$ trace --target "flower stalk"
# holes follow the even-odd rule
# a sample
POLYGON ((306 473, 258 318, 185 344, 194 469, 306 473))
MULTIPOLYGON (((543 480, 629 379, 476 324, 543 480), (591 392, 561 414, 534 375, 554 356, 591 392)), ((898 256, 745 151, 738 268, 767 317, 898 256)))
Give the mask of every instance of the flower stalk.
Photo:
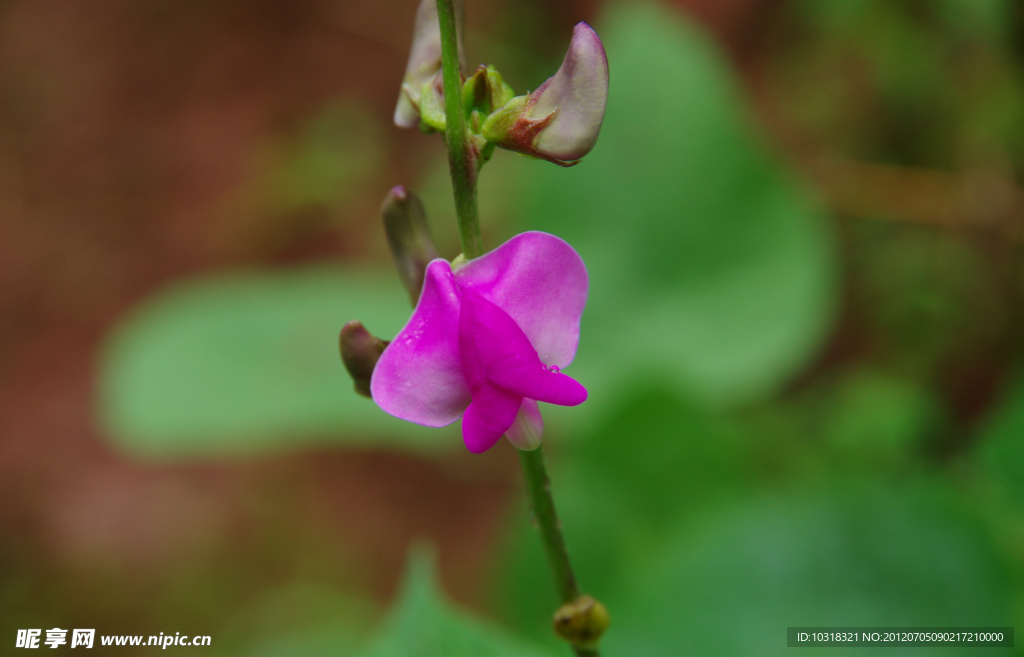
POLYGON ((469 139, 465 109, 461 101, 463 81, 460 66, 455 10, 453 0, 437 0, 442 47, 442 64, 446 122, 445 141, 447 148, 461 244, 464 257, 468 260, 484 254, 480 230, 477 200, 477 160, 479 156, 469 139))
MULTIPOLYGON (((465 107, 462 101, 463 79, 460 62, 455 10, 453 0, 436 0, 441 34, 443 85, 445 101, 445 137, 463 255, 467 260, 478 257, 484 253, 479 222, 477 199, 477 178, 480 155, 470 137, 465 107)), ((581 593, 573 571, 555 508, 542 451, 539 447, 531 451, 519 451, 534 519, 540 532, 544 548, 563 607, 556 614, 556 629, 560 613, 580 600, 581 593)), ((598 657, 596 646, 587 645, 571 640, 576 657, 598 657)), ((608 622, 605 613, 604 626, 608 622)))

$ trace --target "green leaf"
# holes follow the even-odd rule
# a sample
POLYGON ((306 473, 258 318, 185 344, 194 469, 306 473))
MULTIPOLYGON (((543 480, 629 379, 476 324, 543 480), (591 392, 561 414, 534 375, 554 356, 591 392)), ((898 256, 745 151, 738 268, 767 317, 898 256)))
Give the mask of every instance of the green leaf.
POLYGON ((362 657, 552 657, 550 653, 534 647, 514 637, 504 630, 453 607, 439 590, 435 580, 433 558, 420 549, 412 553, 402 591, 394 607, 379 629, 362 657))
POLYGON ((365 630, 372 617, 372 607, 364 600, 319 584, 304 582, 295 582, 264 592, 253 602, 237 612, 229 623, 218 631, 213 648, 217 654, 240 655, 247 657, 269 657, 285 654, 295 657, 353 657, 365 642, 365 630))
MULTIPOLYGON (((786 626, 1011 626, 1015 582, 976 514, 954 492, 935 483, 919 482, 894 485, 869 480, 858 485, 787 496, 762 495, 758 501, 710 512, 704 523, 686 527, 667 537, 656 556, 631 561, 631 585, 606 600, 616 621, 603 646, 608 654, 633 654, 651 657, 691 655, 732 657, 786 655, 785 630, 786 626)), ((853 650, 831 649, 829 655, 860 654, 853 650)), ((934 654, 963 654, 960 648, 934 654)))
POLYGON ((832 452, 832 464, 839 470, 863 469, 877 472, 879 468, 892 469, 896 466, 904 467, 923 452, 928 441, 938 441, 952 424, 936 394, 916 380, 869 368, 859 368, 830 378, 809 391, 807 403, 799 404, 795 410, 802 410, 810 416, 811 432, 822 437, 832 452))
POLYGON ((985 481, 995 484, 999 491, 1020 508, 1024 508, 1024 386, 1019 383, 1009 391, 984 422, 980 431, 978 453, 985 481))
POLYGON ((578 166, 567 170, 535 164, 528 188, 528 227, 550 231, 568 240, 581 252, 591 274, 591 296, 584 319, 580 353, 570 373, 585 383, 595 401, 618 378, 639 366, 654 366, 713 402, 734 403, 769 393, 785 382, 813 356, 830 324, 837 294, 834 246, 829 224, 750 127, 744 99, 727 64, 704 35, 655 4, 628 5, 608 15, 601 31, 612 69, 611 93, 603 129, 595 150, 578 166))
POLYGON ((100 414, 110 438, 121 448, 136 455, 158 458, 248 454, 327 443, 397 444, 426 447, 460 443, 452 430, 427 429, 386 415, 370 400, 356 395, 338 353, 338 334, 345 321, 358 318, 377 336, 390 339, 409 316, 408 301, 394 273, 313 267, 279 272, 237 272, 204 277, 176 285, 137 308, 111 335, 102 354, 100 378, 100 414))

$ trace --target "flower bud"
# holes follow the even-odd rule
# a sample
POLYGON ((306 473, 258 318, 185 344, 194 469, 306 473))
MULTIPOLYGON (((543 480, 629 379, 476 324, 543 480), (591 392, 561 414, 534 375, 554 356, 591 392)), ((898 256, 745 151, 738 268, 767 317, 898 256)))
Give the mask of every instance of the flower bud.
POLYGON ((575 600, 560 607, 555 613, 553 621, 554 630, 557 635, 578 648, 589 649, 596 648, 602 636, 610 624, 610 616, 603 604, 588 595, 582 595, 575 600))
POLYGON ((540 447, 543 430, 543 419, 535 400, 524 398, 512 426, 505 433, 506 438, 517 448, 523 451, 532 451, 540 447))
POLYGON ((355 320, 347 323, 341 331, 339 340, 342 361, 353 380, 355 391, 362 396, 371 397, 370 390, 370 381, 377 362, 389 343, 378 339, 368 332, 360 322, 355 320))
POLYGON ((479 134, 485 119, 495 108, 500 107, 512 99, 514 93, 511 87, 505 83, 499 72, 492 66, 480 65, 473 74, 464 84, 462 93, 465 110, 473 132, 479 134))
POLYGON ((396 186, 388 194, 382 204, 381 212, 388 241, 399 276, 409 295, 411 303, 415 307, 422 289, 425 269, 429 262, 439 257, 428 227, 424 206, 417 196, 402 186, 396 186))
MULTIPOLYGON (((440 29, 436 0, 421 0, 417 13, 415 22, 413 40, 404 78, 394 116, 396 126, 409 128, 417 126, 420 121, 420 103, 424 85, 431 81, 442 68, 442 53, 440 29)), ((462 37, 464 9, 462 0, 455 0, 456 25, 460 58, 460 68, 464 68, 462 37)))
POLYGON ((606 54, 600 39, 590 26, 582 22, 575 26, 569 49, 559 70, 535 91, 527 95, 514 98, 489 116, 482 128, 483 137, 503 148, 568 166, 577 162, 595 146, 603 120, 608 96, 609 74, 606 54))

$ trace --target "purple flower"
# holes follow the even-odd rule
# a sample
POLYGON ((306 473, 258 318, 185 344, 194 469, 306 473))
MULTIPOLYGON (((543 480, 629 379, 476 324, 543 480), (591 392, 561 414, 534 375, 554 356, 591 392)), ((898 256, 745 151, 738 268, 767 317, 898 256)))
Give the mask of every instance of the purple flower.
POLYGON ((537 447, 543 427, 536 401, 572 406, 582 403, 588 394, 579 383, 559 371, 573 361, 578 344, 580 323, 590 281, 582 259, 570 245, 556 236, 536 231, 520 234, 493 251, 453 271, 447 260, 435 259, 427 267, 422 293, 410 320, 382 354, 373 373, 370 388, 374 402, 391 415, 426 426, 441 427, 463 417, 463 438, 468 449, 476 454, 489 450, 505 433, 521 450, 537 447))

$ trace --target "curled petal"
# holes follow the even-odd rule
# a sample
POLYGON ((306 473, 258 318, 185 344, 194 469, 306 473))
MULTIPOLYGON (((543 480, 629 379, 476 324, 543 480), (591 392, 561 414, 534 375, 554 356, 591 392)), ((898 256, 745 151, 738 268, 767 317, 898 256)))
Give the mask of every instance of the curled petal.
POLYGON ((586 303, 589 281, 587 270, 578 253, 562 239, 544 232, 532 231, 517 235, 493 251, 470 261, 455 273, 455 282, 467 290, 473 290, 508 314, 527 337, 543 364, 565 369, 572 361, 578 346, 581 317, 586 303))
POLYGON ((458 419, 469 403, 471 394, 462 371, 458 342, 458 329, 460 302, 448 262, 439 258, 427 266, 423 289, 416 307, 407 324, 384 351, 376 365, 370 385, 373 399, 385 412, 405 420, 432 427, 444 426, 458 419))
POLYGON ((512 425, 521 405, 521 397, 491 385, 486 385, 474 392, 472 402, 466 410, 463 420, 463 437, 467 448, 474 453, 482 453, 491 448, 512 425))
POLYGON ((543 433, 543 419, 536 401, 528 398, 523 398, 518 412, 512 425, 506 432, 506 437, 515 447, 523 451, 533 451, 540 446, 543 433))
POLYGON ((534 101, 526 114, 531 118, 538 119, 554 115, 550 123, 539 132, 533 142, 533 147, 539 152, 557 160, 568 161, 578 160, 587 154, 595 145, 603 120, 608 97, 609 75, 607 58, 601 40, 590 26, 582 22, 575 26, 569 49, 559 70, 531 95, 534 101))

